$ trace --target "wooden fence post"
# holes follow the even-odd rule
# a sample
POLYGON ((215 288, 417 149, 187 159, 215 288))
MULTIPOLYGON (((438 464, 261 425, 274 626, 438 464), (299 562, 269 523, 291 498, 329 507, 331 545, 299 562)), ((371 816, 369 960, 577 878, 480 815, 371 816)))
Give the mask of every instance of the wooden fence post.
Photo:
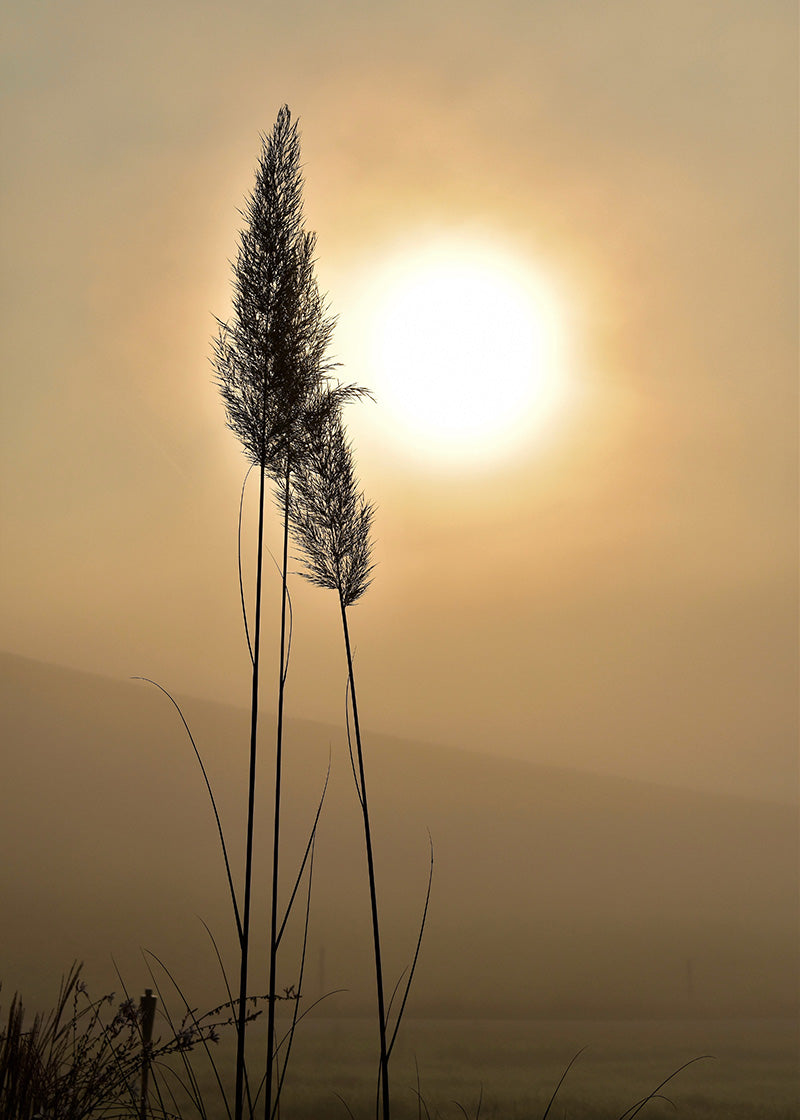
POLYGON ((148 1081, 150 1062, 150 1053, 156 1004, 157 1000, 151 989, 146 989, 140 1000, 139 1015, 142 1044, 142 1071, 140 1109, 140 1120, 146 1120, 147 1104, 148 1081))

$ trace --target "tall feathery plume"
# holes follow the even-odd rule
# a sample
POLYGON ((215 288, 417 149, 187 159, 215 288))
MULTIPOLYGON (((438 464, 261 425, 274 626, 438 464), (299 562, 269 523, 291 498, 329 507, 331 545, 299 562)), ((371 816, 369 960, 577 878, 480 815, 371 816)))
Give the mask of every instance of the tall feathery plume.
MULTIPOLYGON (((310 407, 331 369, 325 358, 334 323, 319 292, 314 273, 315 236, 304 229, 299 135, 288 108, 284 105, 269 136, 263 137, 255 184, 242 215, 246 223, 240 238, 233 278, 233 313, 229 322, 220 322, 214 355, 217 382, 225 405, 228 425, 239 438, 251 463, 259 469, 258 531, 252 665, 251 722, 244 895, 240 941, 240 972, 234 1120, 241 1120, 246 1083, 245 1044, 258 717, 265 488, 266 476, 279 483, 283 494, 284 536, 273 845, 266 1092, 266 1116, 271 1114, 277 943, 277 905, 279 854, 283 715, 286 668, 288 527, 292 469, 309 440, 305 431, 310 407)), ((328 394, 345 398, 349 391, 338 389, 328 394)))
POLYGON ((356 750, 355 776, 363 820, 370 896, 375 964, 380 1055, 379 1074, 380 1095, 383 1119, 390 1120, 390 1105, 388 1065, 391 1046, 387 1044, 387 1019, 374 862, 363 754, 347 609, 361 597, 370 585, 373 573, 371 534, 374 508, 365 498, 358 485, 353 464, 352 452, 338 408, 325 407, 323 395, 320 420, 313 427, 302 463, 296 472, 289 507, 293 535, 300 546, 305 577, 318 586, 336 591, 339 599, 347 666, 356 750))

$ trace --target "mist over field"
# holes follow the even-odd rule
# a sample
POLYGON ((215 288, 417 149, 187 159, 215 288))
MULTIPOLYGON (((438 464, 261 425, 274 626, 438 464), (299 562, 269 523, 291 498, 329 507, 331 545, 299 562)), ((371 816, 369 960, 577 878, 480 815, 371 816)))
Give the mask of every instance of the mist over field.
MULTIPOLYGON (((798 384, 798 6, 791 0, 402 0, 296 0, 282 7, 259 0, 6 1, 2 57, 4 373, 0 393, 0 1120, 82 1120, 44 1102, 43 1039, 17 1013, 50 1007, 73 960, 121 1031, 143 1028, 134 998, 155 985, 160 1017, 179 996, 166 968, 197 1008, 235 1003, 238 1022, 220 1024, 230 1120, 247 1120, 245 1050, 263 1073, 267 1120, 316 1120, 377 1112, 393 1120, 541 1120, 570 1057, 589 1044, 558 1096, 556 1114, 572 1120, 628 1120, 664 1076, 697 1058, 647 1111, 699 1120, 800 1120, 800 978, 798 384), (150 676, 178 699, 209 771, 231 857, 233 908, 207 788, 180 717, 165 694, 132 674, 150 676), (282 936, 272 886, 286 907, 325 783, 307 914, 304 878, 282 936), (323 999, 301 1024, 284 1095, 277 1086, 273 1029, 323 999), (387 1039, 412 971, 432 861, 431 900, 390 1079, 387 1039), (285 707, 281 830, 272 817, 285 707), (345 736, 346 681, 353 719, 354 760, 345 736), (16 1074, 31 1054, 32 1081, 16 1074)), ((113 1096, 139 1117, 141 1100, 115 1050, 113 1096)), ((71 1029, 62 1064, 74 1087, 83 1051, 71 1029)), ((198 1037, 161 1018, 181 1054, 198 1037)), ((86 997, 72 972, 67 1015, 86 997)), ((151 1060, 129 1033, 137 1073, 151 1060)))
MULTIPOLYGON (((410 1009, 416 1014, 472 1017, 793 1015, 797 1009, 797 809, 766 800, 728 797, 531 764, 371 733, 365 730, 389 977, 396 977, 411 959, 426 889, 429 829, 436 857, 430 914, 410 1009)), ((212 998, 218 984, 213 952, 196 914, 231 951, 233 928, 216 830, 200 771, 177 715, 164 696, 148 684, 104 678, 4 655, 2 659, 2 741, 14 745, 5 772, 0 841, 13 856, 0 871, 3 903, 3 958, 7 976, 37 1000, 51 991, 61 970, 76 956, 107 977, 111 955, 141 978, 137 949, 146 946, 184 974, 195 999, 212 998)), ((366 1013, 371 1007, 368 904, 358 812, 343 728, 289 719, 285 766, 286 857, 283 898, 307 840, 330 758, 331 772, 316 848, 307 990, 310 997, 344 987, 326 1003, 326 1014, 366 1013)), ((236 873, 240 874, 248 712, 189 698, 181 704, 212 779, 236 873)), ((257 921, 262 927, 266 913, 266 823, 256 835, 257 921)), ((266 717, 259 787, 268 801, 272 750, 266 717)), ((256 964, 254 987, 264 982, 256 964)))
MULTIPOLYGON (((716 1057, 683 1073, 671 1093, 700 1118, 785 1116, 797 1082, 797 807, 768 800, 718 795, 551 767, 372 733, 366 729, 387 969, 391 984, 410 963, 425 893, 429 828, 435 854, 432 897, 418 970, 395 1060, 398 1116, 414 1116, 417 1069, 426 1099, 446 1116, 454 1098, 472 1107, 485 1086, 487 1108, 507 1117, 539 1115, 574 1051, 589 1046, 560 1096, 572 1116, 601 1117, 628 1105, 684 1062, 707 1052, 716 1057)), ((0 865, 3 983, 22 989, 29 1007, 50 1007, 62 971, 77 958, 95 995, 121 986, 136 994, 153 983, 146 960, 174 1004, 176 997, 153 956, 166 965, 197 1007, 208 1007, 225 998, 218 963, 201 919, 209 925, 231 970, 237 950, 215 826, 200 770, 178 716, 162 693, 142 682, 116 680, 1 654, 0 679, 3 742, 12 745, 4 777, 0 843, 11 856, 0 865)), ((331 993, 301 1026, 285 1101, 286 1116, 337 1116, 339 1091, 356 1111, 370 1110, 368 1087, 374 1076, 368 904, 356 800, 343 728, 290 718, 286 744, 286 861, 282 895, 305 846, 330 759, 330 780, 319 827, 302 1007, 331 993)), ((179 699, 213 782, 235 868, 240 866, 248 712, 188 697, 179 699)), ((268 875, 264 826, 256 836, 256 930, 265 936, 268 875)), ((300 914, 279 975, 279 988, 297 981, 300 914)), ((268 792, 273 750, 265 730, 259 782, 268 792)), ((256 957, 252 992, 266 990, 265 960, 256 957)), ((225 1043, 217 1056, 227 1071, 233 1054, 225 1043)), ((217 1091, 207 1072, 208 1100, 217 1091)))

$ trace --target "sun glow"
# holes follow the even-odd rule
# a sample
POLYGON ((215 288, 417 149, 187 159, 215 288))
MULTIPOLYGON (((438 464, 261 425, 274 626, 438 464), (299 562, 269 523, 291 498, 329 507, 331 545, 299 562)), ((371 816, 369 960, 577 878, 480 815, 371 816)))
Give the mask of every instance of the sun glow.
POLYGON ((391 433, 418 454, 454 463, 503 456, 540 437, 557 410, 564 388, 562 317, 553 292, 533 270, 493 247, 440 245, 397 257, 372 288, 370 362, 378 404, 386 411, 391 433))

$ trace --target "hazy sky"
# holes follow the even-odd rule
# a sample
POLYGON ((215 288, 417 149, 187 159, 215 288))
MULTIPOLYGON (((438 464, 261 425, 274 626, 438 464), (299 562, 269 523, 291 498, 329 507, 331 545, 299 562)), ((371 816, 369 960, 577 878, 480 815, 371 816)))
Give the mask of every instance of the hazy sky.
MULTIPOLYGON (((494 241, 548 281, 565 311, 568 391, 558 419, 509 460, 447 471, 386 438, 380 399, 351 418, 364 487, 378 506, 376 583, 353 614, 365 722, 388 731, 662 780, 787 796, 797 780, 797 7, 793 0, 573 0, 252 3, 11 0, 5 12, 2 182, 5 369, 2 392, 2 646, 13 652, 118 676, 148 674, 174 690, 246 702, 249 670, 238 610, 235 521, 245 461, 226 426, 209 362, 215 315, 226 317, 240 206, 251 187, 260 139, 285 101, 301 119, 308 224, 318 232, 319 278, 340 321, 334 349, 347 379, 374 385, 365 347, 371 286, 395 251, 445 235, 455 242, 494 241)), ((345 678, 333 596, 294 582, 295 640, 288 699, 293 714, 340 720, 345 678)), ((267 625, 278 619, 278 577, 268 597, 267 625)))

